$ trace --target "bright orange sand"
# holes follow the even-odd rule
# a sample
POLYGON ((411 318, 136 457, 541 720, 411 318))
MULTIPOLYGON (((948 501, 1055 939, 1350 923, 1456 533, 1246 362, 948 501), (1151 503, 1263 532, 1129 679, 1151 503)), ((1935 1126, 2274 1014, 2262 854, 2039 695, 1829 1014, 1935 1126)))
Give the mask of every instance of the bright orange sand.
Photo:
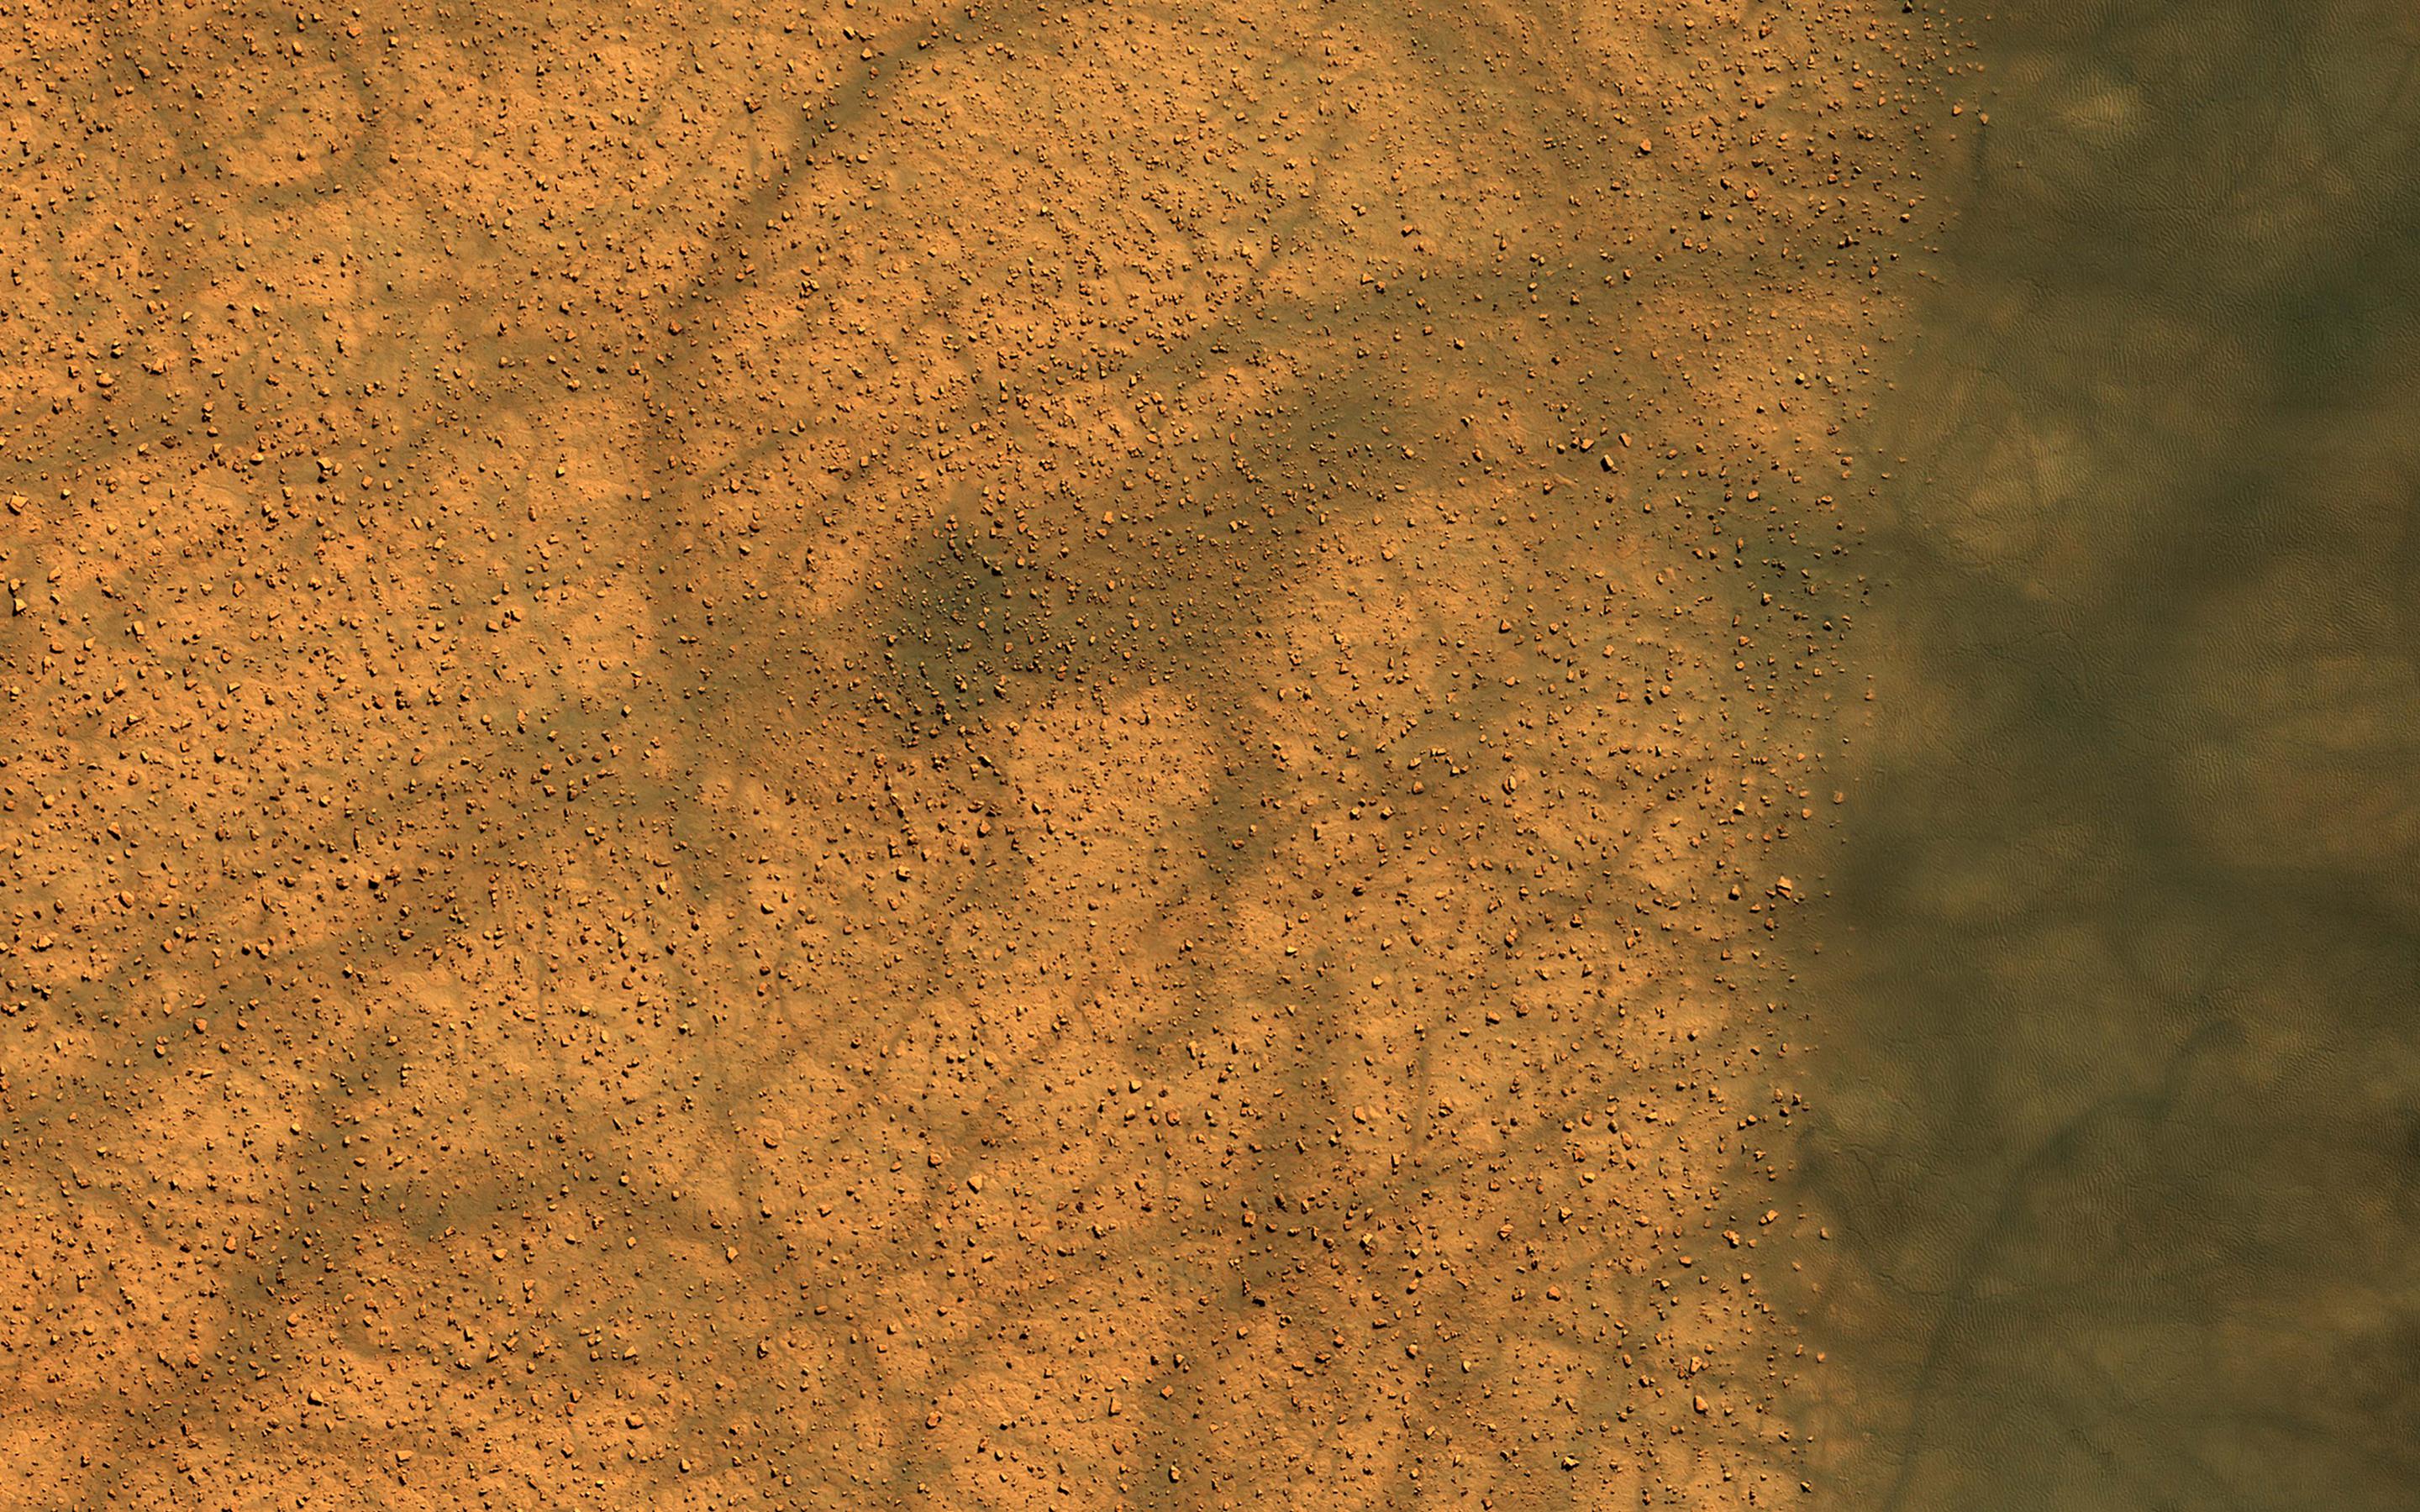
POLYGON ((1279 7, 401 8, 366 13, 18 3, 6 18, 0 561, 14 609, 0 634, 0 1504, 21 1506, 1795 1505, 1825 1456, 1793 1426, 1825 1387, 1782 1302, 1823 1256, 1816 1217, 1778 1200, 1806 1021, 1789 980, 1860 682, 1838 649, 1861 594, 1847 499, 1878 462, 1839 450, 1924 265, 1931 155, 1954 151, 1952 50, 1930 18, 1893 6, 1279 7))

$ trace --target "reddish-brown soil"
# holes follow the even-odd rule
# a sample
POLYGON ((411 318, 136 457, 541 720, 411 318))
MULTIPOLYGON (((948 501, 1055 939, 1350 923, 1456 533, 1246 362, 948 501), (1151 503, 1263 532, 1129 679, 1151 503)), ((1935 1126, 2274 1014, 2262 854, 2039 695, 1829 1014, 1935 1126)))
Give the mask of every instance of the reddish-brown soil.
POLYGON ((1852 426, 1875 353, 1900 332, 1931 213, 1920 164, 1955 148, 1953 49, 1900 5, 1289 6, 271 8, 81 3, 1 19, 0 578, 0 1506, 1776 1505, 1822 1478, 1823 1375, 1786 1301, 1821 1261, 1819 1220, 1780 1196, 1807 1022, 1789 977, 1862 682, 1836 651, 1857 600, 1852 426))

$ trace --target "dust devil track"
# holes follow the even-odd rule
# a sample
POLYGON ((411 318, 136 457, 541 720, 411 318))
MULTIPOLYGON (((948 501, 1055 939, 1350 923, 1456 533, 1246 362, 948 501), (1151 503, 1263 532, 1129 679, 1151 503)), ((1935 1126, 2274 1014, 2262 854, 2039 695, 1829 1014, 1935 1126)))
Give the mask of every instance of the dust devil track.
POLYGON ((1822 1423, 1859 1504, 1911 1509, 2385 1508, 2409 1506, 2420 1457, 2420 37, 2408 8, 2353 3, 2294 8, 2117 0, 1977 16, 1988 120, 1943 270, 1876 435, 1900 474, 1886 490, 1866 656, 1879 693, 1825 997, 1839 1011, 1807 1184, 1845 1252, 1825 1274, 1823 1332, 1853 1375, 1822 1423))

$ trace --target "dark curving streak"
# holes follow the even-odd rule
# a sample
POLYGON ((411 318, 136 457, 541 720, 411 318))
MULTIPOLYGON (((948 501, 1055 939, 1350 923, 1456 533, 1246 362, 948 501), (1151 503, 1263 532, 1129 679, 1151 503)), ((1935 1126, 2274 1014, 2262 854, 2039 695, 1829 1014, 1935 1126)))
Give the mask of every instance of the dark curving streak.
POLYGON ((1883 520, 1875 639, 1909 671, 1885 689, 1862 825, 1847 848, 1826 1121, 1811 1139, 1807 1179, 1847 1251, 1824 1281, 1819 1320, 1855 1372, 1824 1420, 1845 1503, 1911 1508, 2407 1507, 2420 1476, 2420 645, 2412 633, 2420 439, 2420 37, 2407 9, 2361 2, 2290 8, 2122 0, 1965 18, 1985 44, 1984 135, 1945 276, 1876 440, 1904 462, 1883 520))

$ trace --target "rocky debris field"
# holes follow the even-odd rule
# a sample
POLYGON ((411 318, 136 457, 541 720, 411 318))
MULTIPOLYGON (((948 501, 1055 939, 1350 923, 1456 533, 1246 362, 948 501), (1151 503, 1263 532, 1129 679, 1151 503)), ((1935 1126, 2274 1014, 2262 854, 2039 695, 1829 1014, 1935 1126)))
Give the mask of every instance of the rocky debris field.
POLYGON ((1786 1195, 1810 1025, 1795 973, 1822 944, 1828 834, 1855 803, 1840 757, 1865 719, 1859 500, 1894 460, 1852 444, 1940 230, 1932 176, 1979 131, 1952 29, 1901 5, 1037 6, 136 8, 85 2, 0 12, 0 1506, 1551 1506, 1800 1504, 1829 1453, 1805 1413, 1828 1368, 1792 1320, 1827 1262, 1822 1218, 1786 1195))

